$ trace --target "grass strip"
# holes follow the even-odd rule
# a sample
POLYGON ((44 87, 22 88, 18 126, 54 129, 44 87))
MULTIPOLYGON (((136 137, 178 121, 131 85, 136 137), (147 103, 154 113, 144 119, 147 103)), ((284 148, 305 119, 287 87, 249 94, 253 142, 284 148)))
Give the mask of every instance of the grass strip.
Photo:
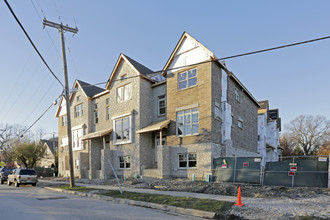
POLYGON ((82 186, 75 186, 72 188, 71 189, 70 185, 60 185, 62 186, 57 186, 54 188, 59 188, 61 189, 74 191, 81 192, 88 192, 94 190, 99 190, 95 188, 86 187, 82 186))
POLYGON ((108 190, 105 192, 99 193, 100 195, 133 200, 141 201, 160 204, 173 206, 178 207, 194 209, 198 210, 214 212, 219 213, 229 210, 233 206, 234 202, 221 201, 209 199, 203 199, 188 197, 180 197, 156 194, 140 193, 124 191, 121 195, 119 191, 112 190, 108 190))

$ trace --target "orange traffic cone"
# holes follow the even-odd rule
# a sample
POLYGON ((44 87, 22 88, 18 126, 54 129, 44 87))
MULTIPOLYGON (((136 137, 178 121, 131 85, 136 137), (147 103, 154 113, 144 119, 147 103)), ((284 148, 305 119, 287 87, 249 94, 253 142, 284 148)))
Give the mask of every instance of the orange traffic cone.
POLYGON ((241 207, 245 205, 243 203, 242 205, 241 196, 241 189, 239 186, 238 190, 237 203, 233 205, 241 207))

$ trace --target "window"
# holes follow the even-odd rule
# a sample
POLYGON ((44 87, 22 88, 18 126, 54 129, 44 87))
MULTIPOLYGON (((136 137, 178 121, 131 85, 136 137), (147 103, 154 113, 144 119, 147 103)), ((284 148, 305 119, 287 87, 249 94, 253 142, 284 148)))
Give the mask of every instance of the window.
POLYGON ((178 74, 178 89, 180 90, 191 87, 197 85, 197 69, 194 69, 181 73, 178 74))
POLYGON ((95 124, 97 124, 99 120, 98 111, 94 111, 94 120, 95 124))
POLYGON ((106 105, 110 105, 110 98, 107 98, 106 101, 106 105))
POLYGON ((77 96, 76 100, 77 98, 77 101, 79 101, 81 100, 81 96, 77 96))
POLYGON ((131 167, 130 164, 130 156, 120 156, 119 159, 120 169, 129 169, 131 167))
POLYGON ((81 128, 82 129, 73 130, 72 132, 72 136, 73 144, 72 142, 73 148, 73 150, 82 150, 83 148, 83 143, 81 139, 81 138, 83 135, 83 129, 81 128))
POLYGON ((78 171, 79 167, 79 160, 75 160, 75 167, 78 171))
POLYGON ((166 114, 166 96, 164 95, 160 95, 162 96, 158 96, 158 116, 162 116, 166 114))
POLYGON ((79 117, 83 116, 83 104, 78 104, 80 105, 76 105, 74 108, 74 115, 75 117, 79 117))
POLYGON ((127 85, 117 88, 117 102, 125 102, 131 99, 132 97, 132 89, 131 84, 127 84, 127 85))
POLYGON ((240 118, 238 120, 238 127, 242 129, 243 127, 243 120, 244 119, 240 118))
POLYGON ((108 105, 106 108, 106 120, 110 120, 110 108, 108 105))
POLYGON ((196 153, 187 153, 183 154, 178 154, 179 166, 179 168, 193 168, 197 166, 197 158, 196 153))
POLYGON ((63 115, 65 116, 62 116, 62 126, 67 126, 67 115, 63 115))
POLYGON ((235 98, 239 103, 240 99, 240 93, 238 88, 235 88, 235 98))
POLYGON ((115 144, 119 144, 130 143, 131 141, 132 128, 131 125, 131 116, 127 116, 129 117, 125 117, 114 120, 114 130, 115 128, 114 137, 115 141, 114 139, 115 144))
POLYGON ((185 136, 197 134, 199 133, 199 112, 198 108, 193 109, 177 112, 177 136, 185 136))
POLYGON ((98 103, 94 103, 94 109, 98 109, 98 103))

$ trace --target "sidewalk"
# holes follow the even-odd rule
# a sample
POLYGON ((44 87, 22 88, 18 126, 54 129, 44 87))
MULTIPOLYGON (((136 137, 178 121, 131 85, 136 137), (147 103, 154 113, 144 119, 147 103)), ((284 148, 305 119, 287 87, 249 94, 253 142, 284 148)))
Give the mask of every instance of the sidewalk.
MULTIPOLYGON (((241 216, 247 219, 272 219, 270 220, 279 219, 291 219, 298 216, 321 216, 323 220, 330 217, 329 203, 330 199, 329 195, 321 195, 311 198, 307 198, 301 197, 297 199, 283 198, 264 198, 244 197, 244 186, 242 189, 242 203, 246 205, 243 207, 239 207, 233 206, 231 213, 237 216, 241 216)), ((122 187, 123 192, 124 191, 143 193, 167 195, 172 196, 191 197, 195 198, 219 200, 224 201, 232 202, 236 203, 238 197, 234 196, 228 196, 199 193, 194 193, 178 191, 162 191, 154 189, 133 188, 127 187, 122 187)), ((188 215, 191 214, 189 209, 181 211, 184 208, 179 208, 175 211, 175 207, 171 209, 167 206, 162 206, 158 204, 153 204, 149 205, 141 202, 141 206, 159 209, 166 211, 175 212, 188 215)), ((119 190, 119 188, 114 186, 90 184, 76 183, 77 186, 83 186, 100 189, 111 190, 119 190)), ((69 181, 58 181, 38 180, 42 183, 59 184, 69 184, 69 181)), ((198 217, 204 217, 207 215, 194 215, 198 217)), ((130 205, 136 205, 136 201, 135 203, 130 205)), ((209 217, 211 214, 209 211, 209 217)))

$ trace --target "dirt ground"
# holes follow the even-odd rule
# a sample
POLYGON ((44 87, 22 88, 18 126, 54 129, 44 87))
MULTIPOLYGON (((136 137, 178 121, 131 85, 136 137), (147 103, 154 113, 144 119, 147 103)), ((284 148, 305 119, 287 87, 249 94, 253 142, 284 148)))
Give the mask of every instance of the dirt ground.
MULTIPOLYGON (((312 198, 318 195, 330 195, 330 188, 302 187, 296 187, 270 186, 263 186, 243 184, 221 183, 213 182, 193 181, 185 179, 179 179, 177 178, 173 179, 139 178, 137 179, 133 179, 121 180, 121 184, 123 187, 142 188, 172 191, 180 191, 201 193, 232 196, 237 196, 238 186, 241 186, 241 192, 243 197, 266 198, 288 198, 292 199, 307 198, 312 198)), ((98 180, 76 179, 76 183, 85 183, 117 186, 117 183, 115 179, 107 180, 98 180)), ((50 178, 54 180, 62 181, 67 179, 65 178, 59 178, 50 178)))
MULTIPOLYGON (((120 180, 122 187, 154 189, 166 191, 178 191, 202 193, 230 196, 237 196, 238 186, 241 186, 241 193, 247 203, 246 207, 238 208, 233 208, 230 213, 226 213, 226 217, 220 215, 219 219, 279 219, 292 219, 296 220, 300 219, 307 220, 318 219, 330 219, 330 188, 298 187, 262 186, 242 184, 222 183, 213 182, 193 181, 185 179, 170 179, 140 178, 138 179, 120 180)), ((115 179, 107 180, 98 180, 76 179, 74 180, 79 183, 117 186, 117 182, 115 179)), ((58 177, 56 178, 50 178, 50 180, 64 181, 67 179, 58 177)))

